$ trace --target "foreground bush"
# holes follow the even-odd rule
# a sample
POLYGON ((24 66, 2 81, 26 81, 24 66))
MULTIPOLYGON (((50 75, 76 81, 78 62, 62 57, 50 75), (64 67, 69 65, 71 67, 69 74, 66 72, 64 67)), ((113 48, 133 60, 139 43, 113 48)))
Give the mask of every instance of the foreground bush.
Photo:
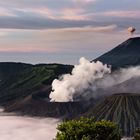
POLYGON ((59 125, 57 129, 58 129, 57 135, 55 140, 119 140, 121 139, 119 130, 117 125, 111 122, 107 121, 95 121, 95 119, 93 118, 82 118, 78 120, 74 120, 66 121, 59 125))

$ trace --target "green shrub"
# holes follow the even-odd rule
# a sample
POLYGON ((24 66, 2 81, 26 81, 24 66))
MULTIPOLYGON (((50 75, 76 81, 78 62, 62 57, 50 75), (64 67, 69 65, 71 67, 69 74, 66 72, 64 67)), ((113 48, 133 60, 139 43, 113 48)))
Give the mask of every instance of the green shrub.
POLYGON ((94 121, 96 120, 92 117, 93 118, 81 118, 78 120, 74 120, 66 121, 59 125, 58 126, 58 131, 55 140, 119 140, 121 139, 119 130, 117 125, 116 124, 109 121, 103 121, 105 120, 99 121, 94 121))

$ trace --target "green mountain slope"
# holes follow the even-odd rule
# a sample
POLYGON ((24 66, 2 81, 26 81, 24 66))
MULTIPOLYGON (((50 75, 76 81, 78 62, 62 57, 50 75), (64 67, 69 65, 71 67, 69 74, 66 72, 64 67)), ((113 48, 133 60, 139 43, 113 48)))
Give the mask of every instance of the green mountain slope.
POLYGON ((60 75, 64 73, 70 73, 72 69, 72 66, 68 65, 54 64, 49 64, 35 65, 31 65, 20 63, 0 63, 0 104, 6 104, 16 99, 25 97, 29 95, 32 95, 37 94, 39 98, 39 94, 40 92, 40 96, 46 96, 47 98, 49 94, 48 91, 50 91, 52 81, 60 75))
POLYGON ((42 64, 34 65, 19 63, 0 63, 0 105, 4 107, 6 112, 16 112, 17 114, 24 115, 28 115, 33 116, 62 118, 66 119, 67 118, 72 118, 79 114, 82 114, 87 108, 87 104, 86 106, 81 102, 61 102, 63 103, 51 102, 49 100, 49 95, 51 91, 51 87, 52 81, 62 75, 62 74, 71 73, 73 66, 69 65, 55 64, 42 64))

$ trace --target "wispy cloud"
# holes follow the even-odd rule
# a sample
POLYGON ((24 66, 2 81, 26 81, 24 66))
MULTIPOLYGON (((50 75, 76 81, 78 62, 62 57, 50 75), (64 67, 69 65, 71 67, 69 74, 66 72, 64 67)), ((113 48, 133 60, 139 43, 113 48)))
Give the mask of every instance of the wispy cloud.
MULTIPOLYGON (((107 32, 105 33, 110 32, 112 32, 116 30, 117 29, 117 25, 113 24, 114 25, 100 26, 91 26, 79 27, 69 28, 55 29, 51 30, 53 29, 47 30, 46 29, 46 33, 47 31, 62 32, 69 32, 67 33, 74 32, 103 32, 101 33, 107 32)), ((44 30, 43 32, 45 32, 44 30)))
MULTIPOLYGON (((74 48, 75 52, 79 52, 81 49, 88 48, 88 51, 92 49, 93 43, 96 44, 97 40, 102 40, 101 42, 103 42, 104 38, 112 34, 118 34, 118 29, 117 25, 109 25, 107 26, 89 26, 81 27, 67 28, 63 28, 40 30, 35 30, 7 29, 1 29, 0 32, 5 34, 6 35, 1 38, 0 39, 0 52, 18 52, 16 53, 23 52, 44 52, 48 53, 69 52, 73 51, 74 48), (99 39, 98 39, 99 35, 101 38, 99 39), (103 39, 101 36, 103 35, 103 39)), ((102 46, 97 43, 99 45, 94 45, 98 48, 100 48, 97 46, 102 46)))
MULTIPOLYGON (((6 0, 0 2, 0 28, 4 28, 25 29, 43 29, 62 28, 66 28, 92 26, 92 25, 97 26, 104 26, 112 24, 118 24, 123 22, 121 20, 127 19, 127 23, 131 23, 131 18, 139 20, 140 11, 138 8, 134 8, 134 3, 132 9, 126 9, 128 8, 123 9, 120 6, 120 10, 117 6, 113 9, 111 5, 115 6, 115 4, 121 3, 120 0, 117 1, 119 2, 114 2, 102 0, 57 0, 59 1, 53 0, 39 0, 41 1, 35 0, 28 0, 30 1, 24 0, 21 1, 17 0, 6 0)), ((128 0, 129 4, 133 3, 129 0, 128 0)), ((121 4, 126 4, 126 2, 121 2, 123 3, 121 4)))
POLYGON ((0 16, 4 16, 2 17, 8 16, 13 17, 17 16, 13 11, 6 8, 0 7, 0 16))
POLYGON ((100 0, 73 0, 73 1, 76 5, 77 6, 82 7, 80 6, 84 7, 90 5, 88 4, 92 4, 98 2, 100 0))
POLYGON ((115 11, 109 11, 101 13, 102 16, 114 17, 125 18, 132 18, 136 19, 134 18, 138 19, 140 14, 140 10, 119 10, 115 11))
POLYGON ((85 12, 85 10, 81 8, 65 8, 67 9, 62 9, 61 12, 60 18, 66 20, 90 20, 88 19, 87 18, 84 14, 81 14, 85 12))
POLYGON ((29 52, 27 53, 31 52, 33 53, 34 52, 39 52, 37 53, 41 52, 52 53, 58 52, 58 50, 53 48, 51 49, 52 48, 41 47, 37 45, 36 47, 35 43, 33 46, 29 45, 26 44, 26 46, 20 45, 20 48, 19 46, 15 47, 11 47, 13 46, 9 47, 3 48, 5 47, 1 48, 0 47, 0 52, 14 52, 18 53, 23 52, 21 53, 26 53, 29 52))
POLYGON ((32 14, 40 16, 46 18, 57 20, 86 20, 87 17, 83 14, 81 14, 85 12, 85 10, 81 8, 63 8, 58 11, 57 10, 53 10, 49 8, 45 7, 41 7, 43 8, 35 8, 19 9, 17 8, 16 10, 20 12, 27 13, 25 14, 29 14, 33 13, 32 14))

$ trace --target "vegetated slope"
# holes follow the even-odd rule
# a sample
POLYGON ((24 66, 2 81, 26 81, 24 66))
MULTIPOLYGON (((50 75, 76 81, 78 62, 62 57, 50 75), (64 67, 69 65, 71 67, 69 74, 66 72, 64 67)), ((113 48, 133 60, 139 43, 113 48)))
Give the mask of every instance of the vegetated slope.
POLYGON ((11 103, 16 100, 17 101, 20 99, 22 99, 27 96, 32 95, 36 96, 36 98, 48 98, 49 94, 51 90, 51 84, 53 80, 62 74, 71 72, 73 66, 68 65, 54 64, 49 64, 31 65, 20 63, 0 63, 0 105, 6 105, 11 103))
POLYGON ((34 65, 19 63, 0 63, 0 105, 4 106, 6 112, 16 112, 17 114, 24 115, 36 116, 45 117, 57 117, 66 119, 67 118, 72 118, 86 111, 88 105, 86 105, 82 102, 61 102, 63 103, 55 102, 50 102, 49 99, 49 95, 51 91, 51 87, 52 81, 62 75, 62 74, 71 73, 73 66, 69 65, 55 64, 44 64, 34 65))
POLYGON ((0 105, 4 106, 6 112, 16 112, 17 114, 24 115, 37 116, 44 117, 67 118, 72 118, 78 114, 82 114, 85 111, 86 107, 85 105, 84 107, 82 102, 70 102, 66 103, 66 102, 61 103, 55 102, 50 102, 49 100, 49 96, 51 89, 51 85, 53 80, 66 73, 70 73, 73 67, 73 66, 69 65, 53 64, 48 64, 32 65, 20 63, 0 63, 0 95, 0 105))
POLYGON ((133 66, 140 65, 140 37, 134 37, 136 38, 131 38, 127 40, 110 51, 102 55, 96 59, 94 60, 96 61, 98 60, 106 64, 107 64, 111 65, 114 69, 118 68, 123 67, 133 66))
POLYGON ((100 102, 94 107, 87 111, 84 115, 87 116, 95 116, 97 120, 101 120, 103 119, 113 121, 119 124, 120 127, 122 131, 122 134, 126 136, 130 136, 133 135, 134 132, 137 127, 140 127, 140 94, 136 94, 132 93, 133 94, 127 93, 123 93, 121 94, 115 94, 106 98, 102 101, 100 102))

